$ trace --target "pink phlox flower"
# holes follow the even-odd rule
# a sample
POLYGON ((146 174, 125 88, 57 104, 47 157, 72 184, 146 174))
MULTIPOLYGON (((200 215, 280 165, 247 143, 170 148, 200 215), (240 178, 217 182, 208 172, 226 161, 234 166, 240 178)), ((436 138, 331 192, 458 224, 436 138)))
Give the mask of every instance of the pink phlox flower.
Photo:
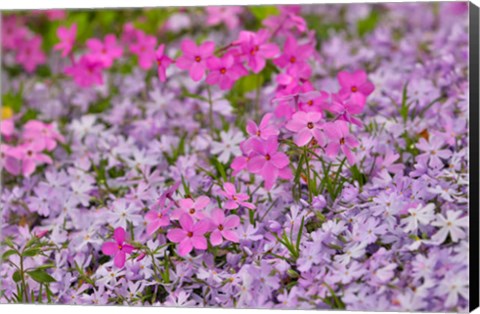
POLYGON ((0 144, 0 170, 6 169, 10 174, 14 175, 18 175, 22 172, 21 155, 20 150, 16 147, 4 144, 0 144))
POLYGON ((197 219, 204 219, 205 215, 203 210, 207 207, 211 200, 206 196, 201 196, 196 199, 188 198, 182 199, 178 202, 179 204, 179 208, 172 212, 172 219, 179 219, 183 214, 187 214, 197 219))
POLYGON ((165 54, 165 45, 161 44, 156 51, 156 58, 158 73, 159 80, 162 82, 166 82, 166 71, 167 69, 174 61, 165 54))
POLYGON ((239 242, 238 236, 232 229, 236 228, 240 223, 240 218, 236 215, 230 215, 226 217, 222 209, 215 209, 211 215, 211 221, 212 231, 210 237, 210 241, 213 246, 217 246, 223 243, 223 239, 229 240, 229 241, 237 243, 239 242))
POLYGON ((148 222, 146 232, 147 230, 147 235, 151 235, 159 229, 159 228, 168 226, 170 223, 169 210, 167 209, 163 209, 159 210, 151 210, 146 214, 145 218, 147 222, 148 222))
POLYGON ((374 85, 368 80, 366 72, 362 70, 358 70, 352 73, 344 71, 339 72, 337 76, 341 88, 339 92, 340 95, 349 97, 352 106, 357 106, 361 112, 366 102, 366 98, 374 91, 374 85))
POLYGON ((206 79, 206 83, 212 85, 218 84, 222 90, 228 90, 232 88, 234 83, 241 77, 249 73, 248 72, 241 63, 237 63, 234 56, 228 53, 220 58, 214 57, 210 57, 206 62, 209 72, 206 79))
POLYGON ((178 244, 178 254, 181 256, 185 256, 191 252, 193 248, 200 250, 207 250, 207 241, 204 235, 210 230, 210 221, 205 219, 199 221, 195 223, 194 222, 191 216, 187 214, 183 214, 179 220, 180 226, 181 228, 170 229, 167 234, 167 238, 171 241, 178 244))
POLYGON ((324 143, 323 126, 324 124, 322 114, 319 112, 313 111, 309 112, 299 111, 293 115, 291 120, 289 120, 285 126, 287 130, 297 133, 294 136, 294 142, 299 146, 304 146, 308 144, 314 137, 321 147, 324 143))
POLYGON ((278 136, 279 132, 278 128, 272 125, 270 122, 273 115, 270 113, 266 113, 263 117, 259 125, 258 125, 252 120, 247 120, 246 130, 248 134, 252 137, 261 139, 266 140, 272 136, 278 136))
POLYGON ((355 158, 352 153, 351 149, 358 146, 358 142, 349 132, 348 124, 344 121, 340 120, 336 120, 338 121, 327 123, 325 126, 325 133, 327 136, 329 142, 325 150, 326 154, 330 157, 336 157, 340 149, 344 153, 350 165, 355 164, 355 158))
POLYGON ((0 133, 2 137, 3 140, 5 140, 5 138, 11 137, 14 133, 15 132, 15 128, 13 119, 9 118, 11 119, 6 119, 0 122, 0 133))
POLYGON ((3 48, 12 50, 16 49, 19 43, 24 40, 28 34, 28 29, 25 27, 20 25, 18 17, 14 15, 9 16, 2 16, 1 33, 1 43, 3 48))
POLYGON ((270 59, 275 57, 281 52, 276 44, 270 43, 267 41, 270 39, 270 35, 268 31, 263 28, 256 33, 248 31, 244 31, 240 32, 238 43, 240 44, 241 51, 247 60, 249 66, 254 73, 259 73, 265 67, 266 63, 266 59, 270 59))
POLYGON ((126 236, 126 231, 121 227, 119 227, 114 230, 114 238, 115 242, 105 242, 102 246, 102 251, 105 255, 114 256, 114 265, 118 268, 123 268, 125 264, 126 260, 126 255, 132 253, 134 249, 133 246, 125 242, 126 236))
POLYGON ((136 31, 136 40, 130 46, 130 51, 136 55, 137 55, 140 68, 146 70, 150 69, 152 65, 156 59, 156 52, 155 48, 157 45, 157 41, 156 37, 148 35, 140 31, 136 31))
POLYGON ((240 21, 238 17, 244 10, 244 8, 237 6, 208 6, 205 10, 208 15, 206 20, 207 25, 212 26, 224 24, 226 25, 228 29, 232 30, 236 29, 239 25, 240 21))
POLYGON ((25 70, 29 73, 32 73, 36 69, 38 65, 44 64, 46 60, 46 57, 41 48, 42 44, 42 37, 38 36, 35 36, 30 39, 25 38, 19 42, 16 58, 16 62, 22 65, 25 70))
POLYGON ((313 91, 305 93, 299 94, 298 104, 299 110, 306 112, 321 112, 327 108, 330 99, 330 95, 324 91, 313 91))
POLYGON ((200 81, 204 75, 207 68, 207 60, 214 55, 215 44, 211 41, 207 41, 198 46, 191 39, 186 39, 181 43, 181 47, 183 55, 179 57, 176 61, 176 65, 181 69, 185 70, 189 70, 190 77, 195 81, 200 81))
POLYGON ((123 49, 117 42, 115 35, 109 34, 105 36, 103 43, 100 39, 92 38, 87 40, 86 45, 90 51, 89 56, 93 59, 97 60, 101 63, 104 68, 110 68, 115 60, 121 57, 123 53, 123 49))
POLYGON ((279 57, 273 60, 274 64, 281 68, 286 68, 289 74, 293 76, 297 75, 300 70, 306 65, 308 65, 307 60, 312 55, 313 51, 312 45, 308 44, 299 45, 296 40, 294 36, 288 36, 286 41, 284 45, 283 54, 279 57))
POLYGON ((24 126, 23 135, 22 133, 23 138, 29 141, 34 141, 39 142, 40 146, 42 142, 45 149, 51 151, 57 146, 57 142, 63 143, 65 140, 63 136, 57 131, 53 123, 47 124, 37 120, 29 120, 24 126))
POLYGON ((357 114, 363 112, 364 105, 359 105, 352 102, 346 94, 332 94, 330 101, 327 106, 327 110, 337 115, 339 120, 340 119, 359 126, 363 126, 361 122, 352 115, 357 114))
POLYGON ((103 76, 102 71, 103 67, 102 63, 97 60, 92 59, 87 56, 82 56, 79 61, 70 67, 65 68, 64 73, 71 76, 78 85, 85 88, 90 87, 93 85, 103 85, 103 76))
POLYGON ((268 191, 272 188, 278 177, 285 179, 290 179, 292 174, 289 165, 290 160, 287 155, 278 151, 278 142, 276 138, 272 137, 265 141, 255 139, 252 142, 252 151, 257 154, 248 160, 247 164, 247 168, 250 172, 261 175, 265 182, 265 187, 268 191))
POLYGON ((250 198, 248 194, 244 193, 237 193, 234 184, 227 182, 223 184, 223 191, 219 191, 219 194, 226 198, 228 200, 224 204, 224 208, 231 210, 231 209, 235 209, 241 206, 251 209, 255 209, 255 205, 251 203, 246 201, 250 198))
POLYGON ((71 52, 73 48, 75 41, 77 30, 77 26, 76 24, 72 24, 69 28, 61 26, 57 29, 57 35, 60 40, 60 42, 55 45, 53 49, 61 51, 62 58, 68 56, 71 52))

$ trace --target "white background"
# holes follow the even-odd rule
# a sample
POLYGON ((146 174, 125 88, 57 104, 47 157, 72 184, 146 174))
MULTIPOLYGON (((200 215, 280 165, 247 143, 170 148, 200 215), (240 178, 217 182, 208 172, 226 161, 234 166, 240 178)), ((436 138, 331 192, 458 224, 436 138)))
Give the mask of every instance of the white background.
MULTIPOLYGON (((178 0, 167 3, 161 0, 67 0, 0 0, 0 10, 5 9, 33 9, 62 8, 95 8, 118 7, 167 6, 171 5, 180 6, 219 5, 224 5, 287 4, 318 3, 331 3, 340 2, 344 3, 387 2, 404 2, 400 1, 385 0, 383 1, 371 1, 354 0, 346 1, 290 0, 178 0)), ((220 314, 294 314, 307 313, 306 311, 292 310, 251 310, 229 309, 174 308, 144 307, 138 308, 119 306, 112 307, 74 306, 54 305, 50 306, 44 305, 0 305, 0 314, 44 313, 53 314, 79 314, 88 312, 90 314, 148 314, 152 313, 173 314, 205 314, 209 313, 220 314)), ((346 312, 338 311, 329 311, 327 312, 309 312, 312 313, 320 313, 343 314, 346 312)), ((472 2, 480 7, 480 0, 473 0, 472 2)), ((478 309, 473 313, 480 314, 480 310, 478 309)))

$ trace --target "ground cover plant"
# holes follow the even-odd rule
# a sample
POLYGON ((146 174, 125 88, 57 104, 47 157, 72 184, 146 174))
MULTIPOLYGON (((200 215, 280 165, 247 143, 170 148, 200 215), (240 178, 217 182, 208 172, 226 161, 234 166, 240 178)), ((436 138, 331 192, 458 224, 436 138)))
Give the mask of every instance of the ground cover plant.
POLYGON ((383 4, 161 8, 118 10, 4 12, 2 19, 1 203, 2 257, 0 273, 0 302, 162 306, 427 311, 462 311, 468 309, 468 8, 466 3, 383 4))

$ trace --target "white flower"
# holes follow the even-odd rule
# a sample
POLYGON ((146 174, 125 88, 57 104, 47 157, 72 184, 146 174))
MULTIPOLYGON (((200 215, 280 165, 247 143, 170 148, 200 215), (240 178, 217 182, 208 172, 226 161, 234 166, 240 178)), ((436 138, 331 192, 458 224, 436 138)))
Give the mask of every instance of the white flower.
POLYGON ((239 145, 244 139, 243 135, 239 132, 234 132, 232 129, 227 132, 222 131, 220 134, 221 142, 212 142, 212 146, 211 151, 212 154, 219 155, 218 160, 223 163, 227 163, 232 155, 237 156, 241 155, 241 151, 239 145))
POLYGON ((449 308, 457 305, 458 301, 458 295, 462 296, 463 298, 467 300, 469 299, 468 276, 465 272, 459 273, 456 272, 451 275, 445 277, 441 282, 437 289, 437 292, 442 295, 447 295, 445 302, 445 306, 449 308))
POLYGON ((463 213, 460 211, 455 211, 449 210, 446 214, 446 219, 442 214, 437 214, 437 219, 431 224, 441 228, 437 233, 433 235, 432 240, 438 243, 443 243, 449 234, 453 242, 458 242, 459 239, 463 239, 466 235, 465 231, 463 231, 461 227, 468 228, 468 216, 460 218, 458 217, 463 213))
POLYGON ((414 208, 410 208, 408 211, 410 215, 406 218, 402 220, 402 224, 406 226, 404 226, 404 232, 417 231, 419 223, 425 225, 429 224, 433 220, 435 219, 434 208, 435 210, 435 205, 431 203, 424 206, 421 204, 414 208))

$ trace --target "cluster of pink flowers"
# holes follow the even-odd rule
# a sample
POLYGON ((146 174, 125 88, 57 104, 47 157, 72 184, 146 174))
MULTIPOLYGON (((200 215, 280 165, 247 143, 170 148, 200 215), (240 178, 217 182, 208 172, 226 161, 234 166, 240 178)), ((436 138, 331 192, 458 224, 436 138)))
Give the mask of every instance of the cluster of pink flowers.
POLYGON ((6 51, 11 51, 15 53, 15 62, 23 67, 24 70, 29 73, 33 73, 39 65, 45 64, 46 58, 45 54, 42 50, 42 36, 34 34, 30 31, 28 27, 24 26, 20 17, 12 15, 5 18, 5 20, 2 24, 2 48, 6 51))
POLYGON ((0 144, 0 153, 2 156, 1 160, 3 163, 0 168, 4 169, 14 175, 21 175, 28 177, 33 173, 38 166, 52 163, 52 159, 47 152, 52 152, 56 147, 58 142, 64 143, 64 137, 57 131, 56 127, 53 123, 47 124, 37 120, 29 120, 23 127, 22 132, 16 132, 13 119, 13 118, 2 121, 1 133, 2 139, 4 143, 0 144))

